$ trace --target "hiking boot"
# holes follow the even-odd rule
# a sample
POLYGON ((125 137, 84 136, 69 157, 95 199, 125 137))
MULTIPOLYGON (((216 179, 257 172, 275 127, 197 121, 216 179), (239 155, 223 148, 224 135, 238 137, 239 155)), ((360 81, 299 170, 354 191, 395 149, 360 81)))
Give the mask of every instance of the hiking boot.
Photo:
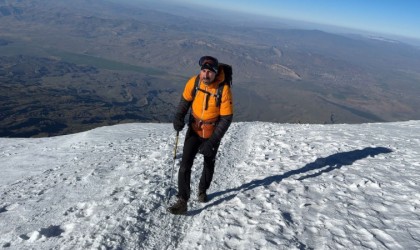
POLYGON ((187 201, 181 198, 177 198, 179 199, 171 206, 167 208, 168 212, 179 215, 186 214, 187 210, 187 201))
POLYGON ((198 196, 198 201, 204 203, 208 201, 208 197, 207 196, 206 191, 199 191, 198 196))

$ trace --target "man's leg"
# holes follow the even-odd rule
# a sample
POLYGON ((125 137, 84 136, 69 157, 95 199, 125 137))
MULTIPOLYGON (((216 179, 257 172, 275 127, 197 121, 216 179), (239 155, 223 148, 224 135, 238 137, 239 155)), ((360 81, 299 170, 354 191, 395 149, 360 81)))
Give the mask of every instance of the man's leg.
POLYGON ((190 129, 188 129, 184 144, 182 160, 181 159, 180 167, 178 175, 178 196, 188 202, 190 195, 191 169, 201 141, 199 137, 190 129))
POLYGON ((199 184, 199 194, 204 192, 205 194, 206 190, 210 187, 211 182, 213 178, 214 170, 215 166, 216 156, 218 148, 219 145, 216 145, 215 153, 213 156, 209 157, 204 157, 204 164, 202 173, 199 184))
POLYGON ((213 178, 215 163, 215 157, 204 157, 204 165, 200 180, 199 185, 199 193, 201 192, 205 192, 209 187, 213 178))

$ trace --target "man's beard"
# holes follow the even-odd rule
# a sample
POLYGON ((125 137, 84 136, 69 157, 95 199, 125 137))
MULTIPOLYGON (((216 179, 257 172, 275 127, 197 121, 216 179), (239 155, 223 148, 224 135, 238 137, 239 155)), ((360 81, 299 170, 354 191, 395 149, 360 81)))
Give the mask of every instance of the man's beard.
POLYGON ((210 84, 211 83, 211 79, 209 78, 203 78, 202 81, 206 84, 210 84))

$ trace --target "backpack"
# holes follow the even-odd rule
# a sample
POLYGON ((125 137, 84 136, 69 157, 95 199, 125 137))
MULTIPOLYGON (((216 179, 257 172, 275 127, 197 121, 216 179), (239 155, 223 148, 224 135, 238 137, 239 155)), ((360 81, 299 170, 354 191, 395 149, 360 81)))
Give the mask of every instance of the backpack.
MULTIPOLYGON (((200 78, 198 74, 195 80, 195 84, 193 89, 192 92, 193 99, 195 98, 197 91, 201 91, 210 95, 214 96, 216 99, 216 107, 219 107, 221 103, 223 90, 224 86, 227 85, 231 86, 232 84, 232 66, 227 64, 221 63, 219 63, 219 66, 223 68, 223 73, 224 71, 225 78, 223 82, 219 84, 217 92, 217 94, 215 95, 211 93, 199 88, 200 78)), ((207 98, 205 110, 207 110, 208 106, 208 100, 207 98)))

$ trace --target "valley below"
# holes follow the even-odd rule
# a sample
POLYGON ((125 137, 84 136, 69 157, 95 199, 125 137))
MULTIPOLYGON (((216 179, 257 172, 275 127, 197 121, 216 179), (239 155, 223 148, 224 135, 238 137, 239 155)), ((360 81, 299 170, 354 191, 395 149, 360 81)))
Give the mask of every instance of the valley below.
POLYGON ((139 122, 166 123, 172 121, 173 114, 187 80, 199 72, 198 59, 204 55, 213 55, 223 62, 233 66, 233 90, 235 106, 234 121, 263 121, 285 123, 316 123, 321 124, 383 122, 414 120, 420 119, 420 48, 397 41, 373 39, 367 36, 351 34, 336 34, 314 29, 298 29, 285 25, 241 24, 240 17, 233 15, 226 19, 211 15, 203 16, 199 13, 187 15, 179 10, 165 11, 155 6, 143 6, 114 1, 54 1, 0 0, 0 137, 41 137, 75 133, 97 127, 122 123, 139 122))

